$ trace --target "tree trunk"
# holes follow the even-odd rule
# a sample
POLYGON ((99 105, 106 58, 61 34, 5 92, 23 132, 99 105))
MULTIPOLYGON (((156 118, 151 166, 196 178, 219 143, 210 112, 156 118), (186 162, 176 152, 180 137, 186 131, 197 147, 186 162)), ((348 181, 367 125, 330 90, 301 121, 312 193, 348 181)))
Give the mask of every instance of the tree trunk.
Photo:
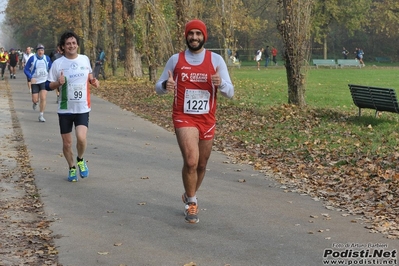
POLYGON ((112 72, 114 77, 116 74, 118 63, 118 54, 120 50, 119 48, 118 35, 118 26, 117 28, 118 22, 117 17, 116 15, 118 11, 117 6, 117 1, 119 0, 112 0, 112 13, 111 17, 112 23, 111 21, 112 29, 112 48, 113 46, 112 53, 112 57, 111 55, 112 61, 112 72))
POLYGON ((297 105, 301 107, 306 105, 305 96, 305 74, 300 73, 298 68, 286 63, 285 67, 286 67, 287 80, 288 86, 288 103, 291 104, 297 105))
POLYGON ((89 21, 88 27, 89 33, 89 39, 91 44, 90 47, 86 47, 89 49, 89 54, 88 52, 89 57, 91 60, 93 68, 94 69, 97 52, 96 50, 96 46, 98 39, 98 21, 97 17, 95 4, 95 0, 89 0, 89 13, 88 11, 89 21))
POLYGON ((324 59, 328 59, 327 52, 327 47, 328 49, 327 44, 327 36, 325 36, 324 39, 323 43, 324 43, 323 49, 323 53, 324 59))
MULTIPOLYGON (((88 8, 87 0, 80 0, 80 7, 81 13, 80 11, 81 17, 82 25, 88 25, 87 6, 88 8)), ((85 43, 87 39, 88 41, 88 29, 87 27, 83 27, 82 30, 82 35, 80 39, 80 46, 79 44, 81 54, 85 54, 85 43)))
POLYGON ((124 25, 123 29, 124 33, 126 49, 126 56, 125 61, 124 76, 129 78, 132 77, 142 77, 143 74, 142 71, 141 55, 136 51, 136 46, 134 29, 133 24, 135 14, 136 0, 123 0, 123 19, 124 25))
POLYGON ((305 99, 306 67, 304 64, 309 57, 310 33, 310 20, 313 1, 311 0, 304 0, 300 1, 296 0, 279 0, 278 3, 281 13, 281 18, 278 24, 278 28, 283 38, 284 46, 284 59, 287 76, 288 90, 288 103, 302 107, 306 105, 305 99))
POLYGON ((176 13, 176 40, 175 51, 178 52, 183 51, 185 48, 185 38, 184 34, 185 24, 188 20, 185 15, 186 14, 185 9, 185 0, 177 0, 175 1, 176 13))
MULTIPOLYGON (((96 45, 94 48, 100 47, 103 48, 105 54, 105 58, 103 67, 105 72, 107 72, 109 64, 107 59, 112 57, 108 56, 113 52, 114 48, 112 44, 111 45, 110 37, 108 21, 108 5, 109 1, 105 0, 101 0, 100 5, 101 9, 97 13, 97 19, 100 30, 98 31, 97 32, 96 41, 96 45)), ((95 51, 95 59, 97 56, 97 48, 95 51)))
MULTIPOLYGON (((149 78, 150 81, 156 81, 157 65, 157 59, 155 55, 156 45, 156 33, 154 29, 155 27, 152 13, 148 11, 147 14, 147 21, 146 25, 147 29, 146 31, 147 39, 147 58, 148 62, 149 78)), ((155 0, 148 0, 151 6, 155 6, 155 0)), ((150 10, 150 7, 149 9, 146 10, 150 10)))

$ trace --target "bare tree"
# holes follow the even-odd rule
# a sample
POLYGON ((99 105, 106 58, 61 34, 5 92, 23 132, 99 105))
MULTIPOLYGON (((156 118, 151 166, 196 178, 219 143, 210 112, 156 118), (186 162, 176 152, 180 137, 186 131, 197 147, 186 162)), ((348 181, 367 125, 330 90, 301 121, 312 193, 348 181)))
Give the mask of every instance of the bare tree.
POLYGON ((117 1, 119 0, 112 0, 112 12, 111 16, 112 34, 111 39, 112 37, 112 48, 113 46, 112 53, 112 72, 114 76, 116 75, 118 58, 119 47, 118 36, 118 31, 117 6, 117 1))
MULTIPOLYGON (((88 5, 87 0, 81 0, 79 1, 80 5, 80 7, 81 13, 80 11, 81 21, 82 25, 88 25, 88 21, 89 21, 87 13, 88 13, 87 10, 88 5)), ((88 31, 87 27, 83 27, 82 30, 82 35, 80 43, 80 53, 85 54, 85 50, 86 42, 88 39, 88 31)))
POLYGON ((176 33, 177 31, 176 38, 176 43, 175 48, 176 52, 182 51, 185 49, 184 34, 183 36, 185 24, 186 23, 188 19, 188 18, 184 15, 188 13, 185 12, 186 4, 186 0, 176 0, 175 4, 176 10, 176 33))
POLYGON ((96 46, 98 39, 98 16, 96 10, 95 0, 89 0, 89 10, 88 14, 89 20, 89 24, 88 22, 89 27, 88 31, 89 35, 89 39, 90 41, 88 47, 85 48, 89 50, 89 58, 91 58, 93 68, 94 68, 96 57, 96 46))
POLYGON ((139 0, 122 0, 123 8, 123 29, 125 41, 126 49, 126 53, 124 73, 125 77, 142 77, 143 75, 142 69, 141 56, 136 49, 136 39, 134 27, 134 23, 133 22, 135 18, 136 10, 139 0))
POLYGON ((234 36, 233 38, 234 33, 233 22, 234 24, 233 17, 233 5, 234 5, 233 1, 221 0, 216 0, 215 3, 216 8, 213 10, 217 12, 215 13, 221 15, 213 16, 211 20, 217 34, 220 40, 220 45, 223 50, 221 54, 224 58, 227 63, 228 57, 228 49, 232 49, 234 45, 234 36))
MULTIPOLYGON (((111 42, 111 37, 109 32, 108 17, 108 7, 109 1, 105 0, 101 0, 100 3, 101 8, 99 14, 100 12, 99 19, 100 31, 98 31, 98 35, 97 38, 98 38, 96 47, 100 47, 105 50, 105 54, 106 56, 112 54, 114 49, 114 47, 111 42)), ((105 69, 107 69, 108 64, 104 65, 105 69)), ((97 51, 95 55, 97 58, 97 51)), ((112 57, 108 56, 108 59, 112 57)), ((113 16, 114 14, 110 15, 113 16)))
POLYGON ((146 56, 148 64, 149 76, 150 81, 154 81, 155 83, 156 77, 156 71, 158 66, 156 58, 156 51, 155 53, 156 47, 156 36, 154 18, 154 12, 151 12, 155 6, 155 0, 147 0, 149 5, 147 9, 146 18, 147 16, 146 29, 146 34, 147 38, 146 47, 146 56))
POLYGON ((284 44, 284 58, 288 84, 288 103, 302 107, 306 105, 305 99, 306 71, 307 68, 305 63, 308 61, 310 51, 309 47, 310 43, 310 35, 311 27, 310 23, 313 0, 278 0, 278 4, 281 12, 281 17, 279 21, 277 21, 278 29, 282 36, 284 44))

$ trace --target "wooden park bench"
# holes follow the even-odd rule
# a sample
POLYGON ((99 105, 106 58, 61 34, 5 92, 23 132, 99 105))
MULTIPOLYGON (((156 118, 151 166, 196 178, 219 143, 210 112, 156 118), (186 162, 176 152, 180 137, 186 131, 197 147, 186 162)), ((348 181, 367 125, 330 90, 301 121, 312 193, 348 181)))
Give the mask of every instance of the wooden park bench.
POLYGON ((383 62, 387 62, 391 63, 393 61, 388 57, 375 57, 375 60, 379 63, 383 62))
POLYGON ((358 60, 354 59, 338 59, 338 65, 342 68, 346 66, 353 66, 361 68, 362 66, 358 60))
POLYGON ((349 84, 348 83, 354 104, 359 108, 359 116, 361 116, 361 109, 364 108, 377 110, 375 112, 375 118, 379 112, 384 111, 395 113, 399 113, 399 107, 397 99, 395 90, 388 88, 382 88, 366 86, 349 84))
POLYGON ((333 67, 337 68, 337 65, 334 59, 313 59, 313 65, 315 65, 317 69, 320 66, 329 66, 330 68, 333 67))

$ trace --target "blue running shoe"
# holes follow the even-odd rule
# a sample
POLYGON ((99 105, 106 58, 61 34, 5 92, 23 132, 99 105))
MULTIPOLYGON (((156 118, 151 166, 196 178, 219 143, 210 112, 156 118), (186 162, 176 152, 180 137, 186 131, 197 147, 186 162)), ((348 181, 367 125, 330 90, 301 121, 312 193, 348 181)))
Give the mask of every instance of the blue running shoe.
POLYGON ((89 169, 88 168, 85 160, 83 160, 77 163, 79 170, 81 178, 85 178, 88 177, 89 173, 89 169))
POLYGON ((77 182, 78 180, 78 178, 76 174, 76 168, 71 168, 69 171, 68 181, 71 182, 77 182))

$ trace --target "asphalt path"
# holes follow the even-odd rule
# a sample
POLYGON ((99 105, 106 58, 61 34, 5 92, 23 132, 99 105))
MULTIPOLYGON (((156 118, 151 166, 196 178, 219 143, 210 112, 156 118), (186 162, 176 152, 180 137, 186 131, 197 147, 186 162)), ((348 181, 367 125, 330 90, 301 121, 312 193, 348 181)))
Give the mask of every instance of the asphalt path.
MULTIPOLYGON (((198 194, 200 211, 198 224, 185 224, 183 213, 181 172, 182 160, 174 134, 137 116, 93 95, 88 136, 88 145, 85 155, 90 171, 90 177, 71 184, 67 180, 68 169, 66 161, 62 154, 62 144, 59 132, 55 92, 48 92, 45 124, 38 121, 38 111, 33 111, 31 100, 23 73, 19 72, 16 80, 8 80, 12 93, 12 101, 29 151, 37 185, 48 219, 52 221, 51 226, 59 254, 59 263, 65 266, 124 265, 145 266, 160 265, 171 266, 194 265, 215 266, 219 265, 318 266, 335 257, 354 264, 355 259, 376 259, 368 255, 377 247, 388 254, 384 259, 396 259, 394 252, 399 246, 398 241, 385 238, 380 234, 371 234, 358 216, 346 216, 344 212, 326 209, 322 202, 316 201, 308 196, 284 191, 276 181, 246 165, 231 164, 224 154, 213 152, 207 168, 206 177, 198 194), (354 251, 363 251, 366 257, 355 257, 354 251)), ((2 110, 7 109, 8 101, 1 100, 2 110)), ((6 117, 9 113, 2 111, 0 115, 6 117)))

